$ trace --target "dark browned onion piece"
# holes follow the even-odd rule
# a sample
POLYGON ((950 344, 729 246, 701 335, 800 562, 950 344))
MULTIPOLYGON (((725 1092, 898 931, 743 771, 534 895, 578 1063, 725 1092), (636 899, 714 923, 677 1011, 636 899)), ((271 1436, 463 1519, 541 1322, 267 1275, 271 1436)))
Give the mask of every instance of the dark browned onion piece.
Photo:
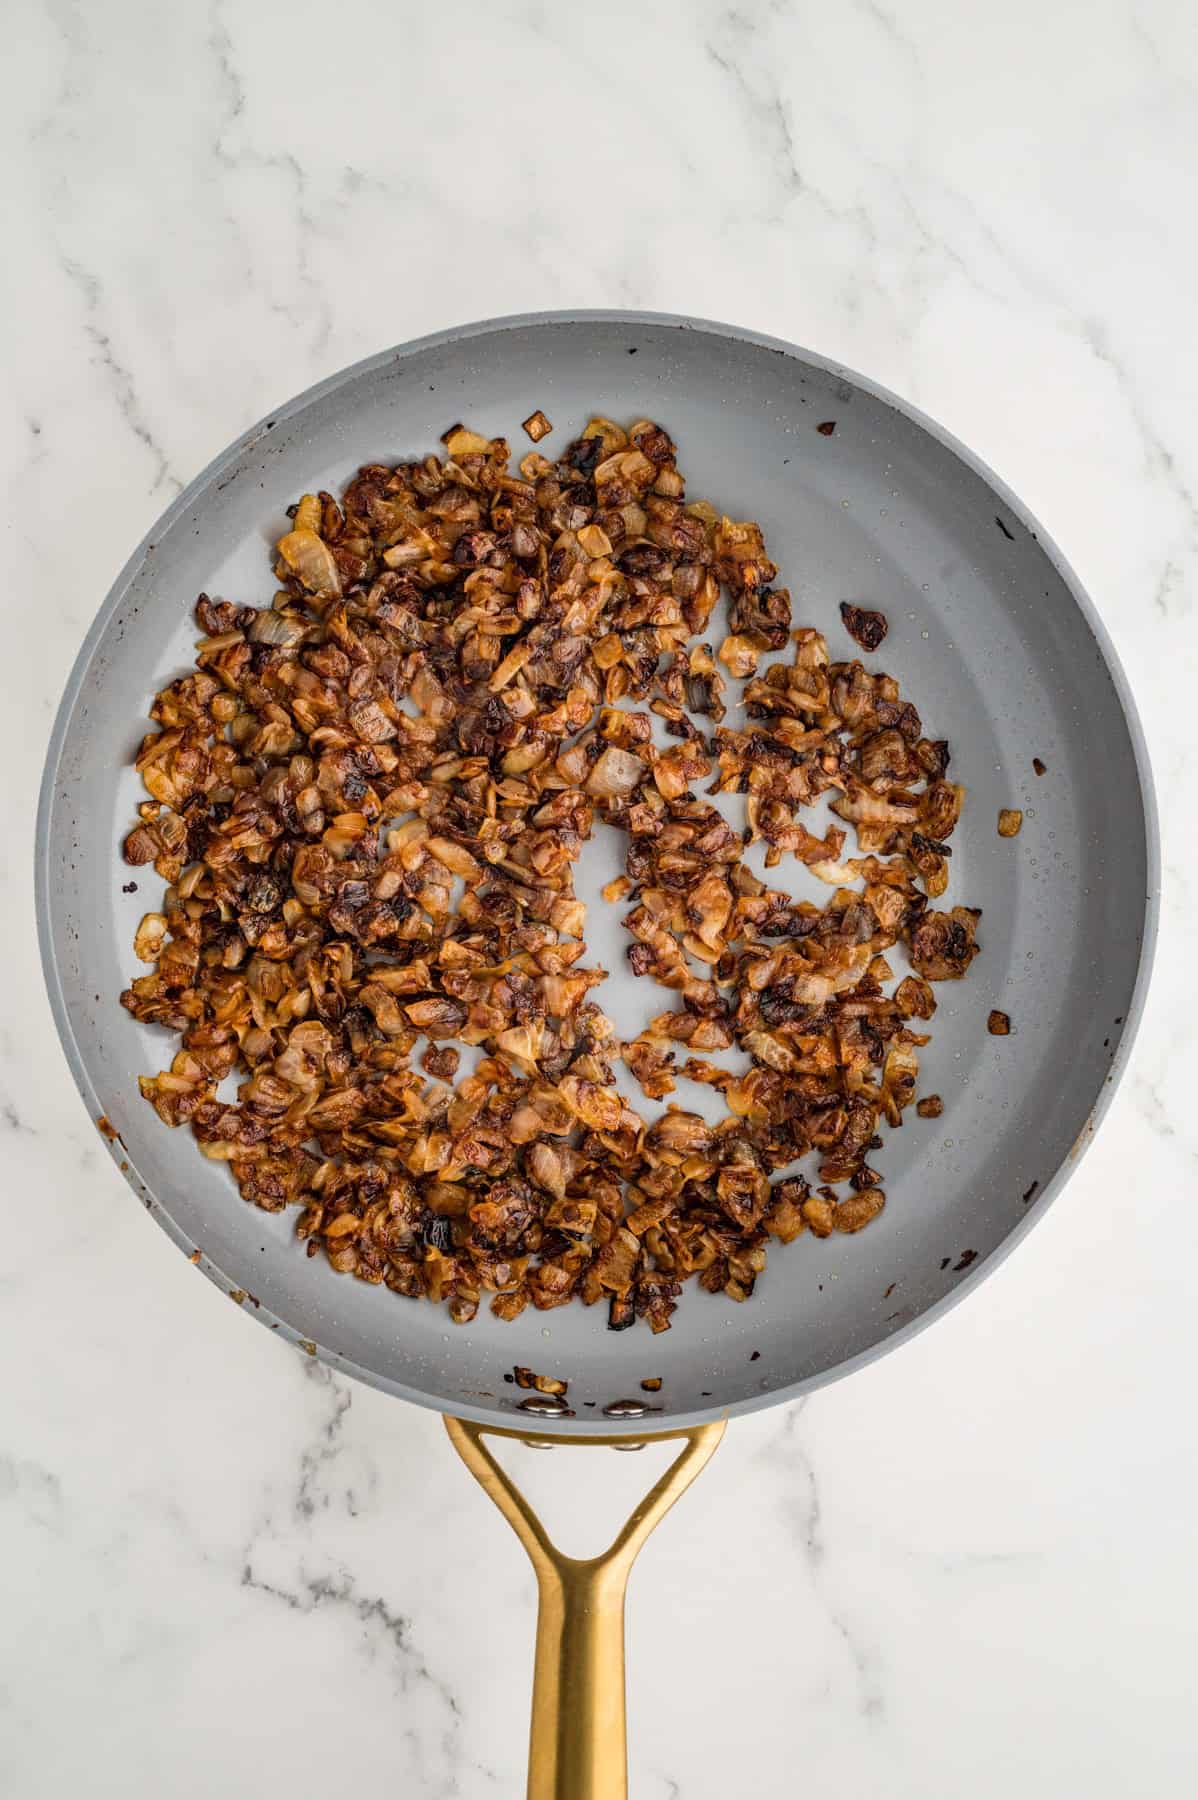
POLYGON ((882 612, 859 607, 847 602, 841 602, 839 608, 846 630, 862 648, 871 653, 878 648, 888 633, 888 621, 882 612))

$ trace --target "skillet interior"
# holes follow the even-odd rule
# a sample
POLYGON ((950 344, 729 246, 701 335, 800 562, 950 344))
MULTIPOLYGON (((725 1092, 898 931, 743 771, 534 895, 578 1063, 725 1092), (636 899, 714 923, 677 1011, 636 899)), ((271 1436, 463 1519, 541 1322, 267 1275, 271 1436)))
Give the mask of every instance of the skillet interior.
MULTIPOLYGON (((643 315, 600 314, 507 321, 469 328, 375 357, 307 393, 243 436, 178 499, 120 575, 78 659, 52 739, 38 827, 39 912, 49 988, 73 1070, 93 1115, 106 1114, 122 1137, 112 1148, 148 1209, 219 1284, 253 1295, 259 1319, 379 1386, 437 1408, 509 1421, 518 1393, 502 1379, 515 1362, 570 1377, 575 1418, 555 1430, 622 1429, 601 1410, 652 1374, 664 1378, 652 1423, 686 1423, 795 1394, 873 1354, 941 1309, 1035 1218, 1085 1141, 1127 1049, 1146 969, 1155 891, 1155 844, 1146 763, 1122 679, 1077 582, 1022 507, 968 454, 891 397, 799 350, 718 327, 643 315), (920 708, 929 735, 948 736, 969 800, 955 839, 949 900, 983 906, 982 953, 964 984, 942 984, 919 1090, 944 1096, 940 1121, 909 1120, 879 1154, 888 1208, 862 1237, 774 1247, 753 1301, 741 1307, 688 1286, 669 1334, 606 1332, 601 1309, 574 1308, 454 1329, 441 1311, 344 1278, 297 1251, 292 1216, 268 1216, 242 1203, 225 1171, 203 1159, 188 1134, 167 1132, 137 1095, 136 1076, 167 1061, 166 1039, 131 1022, 116 1001, 135 965, 131 934, 159 889, 153 874, 129 897, 118 846, 141 790, 129 766, 153 691, 192 661, 192 603, 199 590, 261 604, 271 594, 270 551, 287 505, 303 490, 341 487, 360 463, 424 453, 456 418, 524 445, 518 422, 539 405, 560 428, 543 448, 552 453, 593 412, 657 417, 675 436, 691 492, 760 522, 801 621, 827 631, 834 656, 854 652, 836 613, 841 598, 883 607, 892 629, 878 658, 920 708), (996 811, 1005 804, 1025 809, 1024 832, 1012 843, 996 837, 996 811), (989 1038, 985 1014, 996 1005, 1013 1018, 1012 1037, 989 1038)), ((618 909, 593 910, 587 942, 612 979, 597 997, 627 1029, 654 1004, 627 972, 618 909)), ((616 872, 621 849, 615 840, 590 850, 600 880, 616 872)), ((686 1083, 673 1099, 696 1104, 686 1083)))

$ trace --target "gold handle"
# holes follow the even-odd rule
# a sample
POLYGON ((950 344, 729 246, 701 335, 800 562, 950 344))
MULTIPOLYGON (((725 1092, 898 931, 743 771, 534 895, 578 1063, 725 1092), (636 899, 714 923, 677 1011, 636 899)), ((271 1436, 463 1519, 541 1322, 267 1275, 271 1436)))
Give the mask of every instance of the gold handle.
POLYGON ((521 1540, 537 1575, 539 1598, 527 1800, 627 1800, 627 1770, 624 1662, 624 1598, 631 1566, 650 1532, 705 1466, 722 1438, 725 1421, 638 1438, 607 1436, 575 1439, 481 1425, 446 1416, 446 1429, 461 1458, 521 1540), (631 1515, 608 1550, 586 1560, 566 1556, 553 1544, 530 1505, 482 1441, 484 1433, 540 1445, 607 1445, 620 1448, 656 1441, 683 1440, 682 1451, 631 1515))

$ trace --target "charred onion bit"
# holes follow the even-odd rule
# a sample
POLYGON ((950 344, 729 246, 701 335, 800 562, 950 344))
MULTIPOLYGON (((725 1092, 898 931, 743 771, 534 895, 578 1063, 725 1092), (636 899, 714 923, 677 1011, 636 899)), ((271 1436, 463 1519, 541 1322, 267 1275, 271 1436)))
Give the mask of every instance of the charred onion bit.
MULTIPOLYGON (((602 1302, 611 1328, 667 1329, 684 1281, 745 1301, 765 1266, 768 1241, 861 1230, 885 1204, 870 1157, 912 1104, 933 982, 962 976, 976 952, 974 910, 928 911, 948 885, 949 844, 964 792, 946 778, 949 757, 889 676, 835 661, 815 629, 791 630, 791 603, 757 527, 687 499, 672 440, 658 424, 594 418, 555 464, 530 450, 513 473, 507 443, 453 425, 440 458, 361 469, 342 497, 303 495, 278 543, 274 603, 262 610, 199 597, 196 667, 159 693, 136 761, 149 797, 124 845, 127 862, 155 867, 167 893, 139 925, 134 951, 151 966, 121 998, 134 1017, 178 1036, 171 1067, 140 1086, 167 1125, 189 1125, 205 1156, 227 1163, 245 1199, 270 1212, 297 1207, 299 1237, 341 1272, 445 1305, 456 1322, 471 1320, 485 1297, 496 1315, 602 1302), (621 833, 626 863, 605 898, 626 903, 630 967, 661 990, 654 1018, 626 1045, 592 996, 605 972, 588 964, 573 865, 597 821, 621 833), (728 1114, 717 1126, 674 1106, 650 1124, 621 1098, 612 1067, 621 1056, 651 1099, 670 1095, 679 1074, 720 1091, 728 1114), (745 843, 762 844, 767 869, 793 857, 833 890, 824 908, 760 880, 744 862, 745 843), (746 684, 736 726, 727 722, 722 668, 746 684), (732 632, 717 653, 708 634, 723 589, 732 632), (712 802, 720 794, 744 797, 743 836, 712 802), (915 970, 895 987, 887 950, 902 944, 915 970), (821 1186, 795 1174, 771 1179, 809 1155, 821 1186), (743 1055, 738 1074, 706 1059, 731 1048, 743 1055), (838 822, 804 822, 822 797, 838 822)), ((858 641, 880 643, 885 620, 849 607, 858 641)), ((518 1368, 513 1378, 550 1402, 565 1384, 518 1368)))
POLYGON ((888 621, 883 613, 858 607, 843 601, 839 609, 846 630, 862 648, 871 653, 878 648, 888 632, 888 621))

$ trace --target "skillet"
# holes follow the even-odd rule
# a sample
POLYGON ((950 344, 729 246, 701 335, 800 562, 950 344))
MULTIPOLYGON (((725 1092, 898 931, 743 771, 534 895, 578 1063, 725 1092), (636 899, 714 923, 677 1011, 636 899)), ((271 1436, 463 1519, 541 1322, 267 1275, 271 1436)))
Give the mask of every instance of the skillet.
MULTIPOLYGON (((449 1416, 456 1446, 520 1532, 537 1566, 543 1597, 530 1794, 623 1794, 622 1603, 627 1566, 650 1526, 707 1458, 727 1417, 797 1397, 896 1346, 972 1289, 1040 1217, 1089 1141, 1127 1058, 1147 979, 1156 922, 1159 852, 1147 754, 1126 681, 1092 605, 1052 541, 1001 482, 948 434, 879 386, 800 348, 727 326, 649 313, 587 312, 510 318, 459 327, 377 355, 315 386, 242 434, 165 512, 120 574, 79 652, 50 740, 38 818, 36 885, 42 955, 52 1007, 73 1075, 94 1118, 108 1122, 111 1152, 149 1213, 219 1287, 245 1297, 259 1322, 340 1370, 449 1416), (342 488, 360 464, 422 455, 455 419, 520 444, 519 421, 540 406, 559 429, 542 448, 552 456, 592 413, 659 419, 675 439, 691 491, 758 522, 795 600, 795 620, 826 632, 835 658, 855 654, 839 623, 842 598, 886 611, 891 633, 877 658, 919 705, 929 734, 951 741, 954 778, 968 787, 946 902, 982 906, 981 954, 965 983, 940 985, 932 1042, 921 1054, 920 1091, 942 1094, 944 1115, 889 1134, 881 1156, 888 1206, 863 1237, 779 1247, 746 1306, 688 1288, 668 1334, 607 1333, 600 1310, 577 1307, 454 1328, 441 1310, 333 1274, 297 1252, 290 1219, 242 1205, 226 1173, 138 1098, 136 1075, 162 1066, 162 1041, 123 1013, 116 999, 134 968, 131 935, 155 892, 125 895, 120 846, 141 790, 130 765, 153 693, 191 662, 198 591, 261 604, 271 593, 270 548, 300 492, 342 488), (579 1564, 556 1553, 481 1439, 484 1430, 560 1442, 624 1442, 677 1433, 681 1457, 606 1557, 579 1564), (570 1377, 568 1408, 503 1380, 518 1363, 570 1377), (1024 810, 1022 835, 1006 842, 995 831, 1000 807, 1024 810), (986 1034, 991 1007, 1011 1016, 1010 1037, 986 1034)), ((591 906, 587 946, 611 975, 600 1000, 629 1036, 643 1014, 615 909, 591 906)), ((618 870, 616 851, 591 841, 593 891, 618 870)))

